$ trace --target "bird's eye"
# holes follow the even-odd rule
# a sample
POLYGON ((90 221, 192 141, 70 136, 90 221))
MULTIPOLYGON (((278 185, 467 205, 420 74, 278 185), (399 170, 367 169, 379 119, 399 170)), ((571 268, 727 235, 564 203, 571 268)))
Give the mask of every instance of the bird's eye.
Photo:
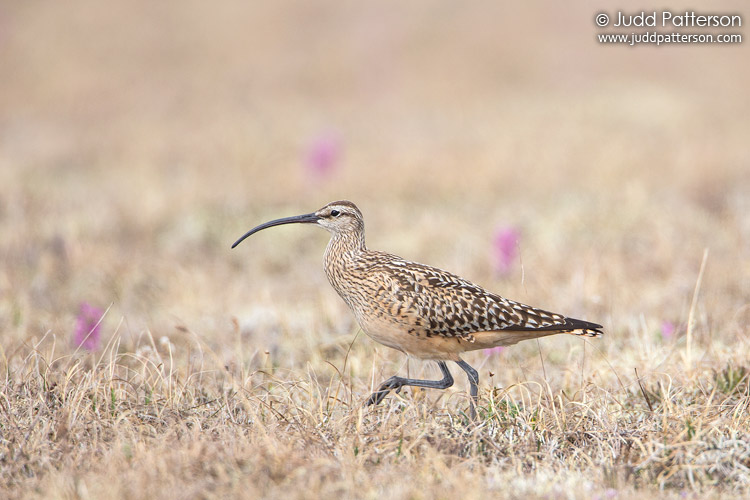
POLYGON ((334 217, 338 217, 340 215, 340 211, 333 209, 330 213, 330 215, 334 217))

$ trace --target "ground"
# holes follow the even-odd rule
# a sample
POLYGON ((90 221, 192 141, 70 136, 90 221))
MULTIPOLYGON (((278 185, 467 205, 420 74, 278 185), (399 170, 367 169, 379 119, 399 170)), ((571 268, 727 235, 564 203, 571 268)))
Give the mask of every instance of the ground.
MULTIPOLYGON (((9 2, 0 9, 0 343, 0 496, 10 498, 487 498, 741 498, 750 494, 750 148, 750 75, 747 43, 628 47, 598 44, 594 16, 604 9, 592 3, 521 6, 427 1, 370 5, 292 2, 131 2, 116 4, 80 0, 57 4, 9 2), (394 374, 439 378, 438 368, 375 344, 358 329, 351 314, 326 281, 321 265, 328 234, 311 226, 285 226, 258 233, 232 251, 230 245, 249 228, 273 218, 310 212, 335 199, 352 199, 365 215, 368 246, 452 271, 509 298, 605 325, 600 340, 558 336, 464 356, 480 373, 480 418, 469 422, 466 376, 453 365, 456 386, 445 391, 407 389, 375 408, 362 406, 376 384, 394 374), (498 250, 500 234, 515 234, 510 249, 498 250)), ((739 3, 712 4, 712 13, 742 13, 739 3)), ((712 33, 744 33, 724 27, 712 33)))

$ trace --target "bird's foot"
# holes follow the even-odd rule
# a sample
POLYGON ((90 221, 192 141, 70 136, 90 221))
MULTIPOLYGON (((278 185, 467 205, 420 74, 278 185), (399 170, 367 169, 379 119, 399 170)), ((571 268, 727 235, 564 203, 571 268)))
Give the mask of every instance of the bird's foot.
POLYGON ((380 404, 387 394, 392 390, 399 393, 403 385, 402 378, 394 376, 384 382, 376 392, 372 393, 365 404, 365 406, 376 405, 380 404))

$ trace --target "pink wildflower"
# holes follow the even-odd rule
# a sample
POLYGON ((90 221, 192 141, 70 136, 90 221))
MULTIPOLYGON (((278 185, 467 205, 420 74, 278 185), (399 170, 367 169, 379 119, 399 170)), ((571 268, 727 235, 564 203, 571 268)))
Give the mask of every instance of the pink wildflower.
POLYGON ((506 226, 498 229, 495 233, 493 241, 493 264, 496 272, 502 275, 507 275, 510 271, 513 265, 514 260, 517 256, 518 244, 520 237, 520 232, 515 226, 506 226))
POLYGON ((74 340, 75 346, 83 348, 90 351, 94 351, 98 349, 100 342, 100 322, 104 311, 85 302, 80 304, 80 310, 76 320, 76 324, 74 332, 74 340))
POLYGON ((306 152, 305 165, 308 174, 312 179, 317 180, 323 179, 330 176, 338 164, 341 154, 341 142, 338 134, 331 132, 326 132, 317 136, 308 147, 306 152))
POLYGON ((671 340, 674 336, 676 332, 676 326, 670 321, 666 320, 661 323, 661 331, 662 339, 666 341, 671 340))

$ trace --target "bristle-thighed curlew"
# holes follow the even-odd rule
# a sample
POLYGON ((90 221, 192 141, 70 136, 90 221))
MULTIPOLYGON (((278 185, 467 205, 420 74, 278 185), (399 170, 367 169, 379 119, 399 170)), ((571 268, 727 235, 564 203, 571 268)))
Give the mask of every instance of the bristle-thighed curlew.
POLYGON ((438 381, 412 379, 395 376, 387 380, 368 398, 367 405, 380 403, 390 390, 398 390, 404 386, 446 389, 454 383, 445 361, 455 361, 468 375, 472 400, 470 410, 473 419, 478 391, 478 372, 459 357, 461 352, 515 344, 520 341, 562 333, 593 337, 602 336, 602 325, 567 317, 506 299, 451 273, 432 267, 408 261, 394 255, 366 249, 363 217, 359 209, 350 201, 335 201, 312 213, 270 221, 253 228, 235 242, 232 248, 254 233, 273 226, 294 223, 314 223, 326 229, 332 234, 324 256, 325 272, 332 286, 351 309, 363 331, 375 341, 421 359, 436 360, 444 377, 438 381))

